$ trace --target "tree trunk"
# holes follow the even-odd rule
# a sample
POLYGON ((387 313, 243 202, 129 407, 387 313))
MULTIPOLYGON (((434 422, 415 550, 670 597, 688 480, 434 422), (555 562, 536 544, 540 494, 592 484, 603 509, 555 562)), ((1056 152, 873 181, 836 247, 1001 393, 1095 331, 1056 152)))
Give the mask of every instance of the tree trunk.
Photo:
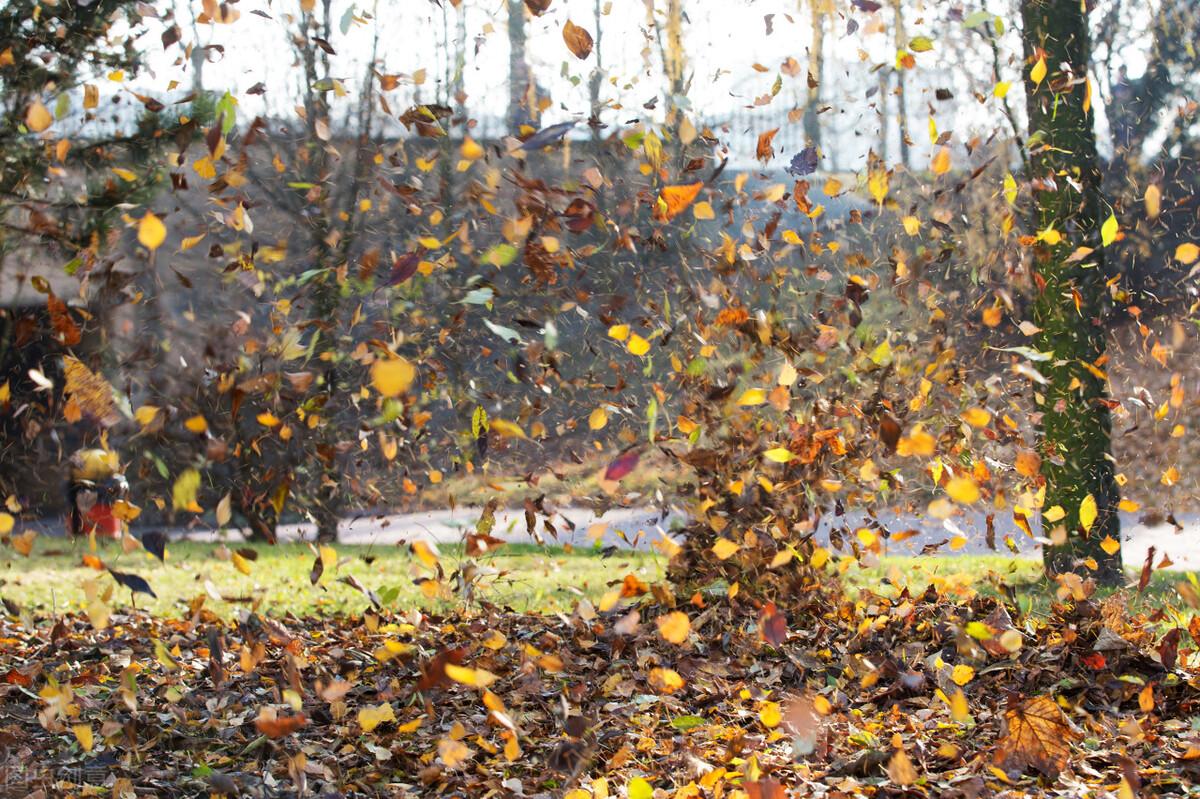
MULTIPOLYGON (((895 71, 896 81, 896 95, 897 121, 899 140, 899 161, 905 168, 909 167, 909 154, 910 146, 909 142, 908 117, 905 92, 906 70, 898 67, 895 71)), ((893 32, 894 38, 894 44, 897 52, 907 47, 907 36, 904 28, 902 0, 893 0, 894 20, 893 32)))
POLYGON ((521 125, 531 120, 533 110, 528 108, 527 97, 530 80, 530 72, 526 56, 526 40, 525 9, 523 0, 507 0, 507 11, 508 39, 510 48, 509 61, 509 98, 507 118, 508 133, 515 136, 521 125))
POLYGON ((601 88, 604 76, 602 41, 602 0, 594 0, 594 19, 595 27, 594 52, 596 59, 595 67, 589 77, 588 85, 589 93, 590 115, 589 123, 593 140, 598 142, 601 137, 600 113, 601 109, 601 88))
POLYGON ((1054 353, 1052 360, 1039 365, 1048 384, 1038 387, 1034 397, 1040 414, 1042 473, 1046 481, 1045 509, 1059 506, 1067 513, 1061 522, 1069 533, 1064 544, 1044 548, 1045 567, 1052 574, 1073 572, 1109 583, 1122 580, 1120 552, 1108 555, 1100 544, 1107 536, 1119 542, 1118 493, 1110 451, 1111 421, 1107 405, 1107 383, 1087 367, 1101 368, 1105 347, 1103 320, 1104 286, 1103 249, 1099 240, 1101 187, 1092 110, 1087 100, 1086 72, 1090 57, 1087 21, 1078 0, 1022 0, 1031 178, 1035 184, 1036 222, 1039 231, 1055 230, 1062 238, 1056 243, 1043 237, 1035 248, 1035 263, 1040 291, 1034 303, 1034 322, 1041 330, 1034 339, 1038 350, 1054 353), (1094 500, 1098 515, 1086 531, 1079 509, 1094 500), (1072 263, 1067 260, 1079 245, 1095 248, 1092 255, 1072 263), (1032 70, 1042 71, 1041 62, 1045 68, 1044 80, 1035 84, 1032 70), (1093 573, 1083 562, 1091 557, 1099 566, 1093 573))
POLYGON ((823 0, 809 0, 811 28, 811 38, 808 56, 807 95, 803 119, 803 127, 807 143, 821 150, 821 132, 818 114, 820 107, 821 85, 823 80, 825 8, 823 0))

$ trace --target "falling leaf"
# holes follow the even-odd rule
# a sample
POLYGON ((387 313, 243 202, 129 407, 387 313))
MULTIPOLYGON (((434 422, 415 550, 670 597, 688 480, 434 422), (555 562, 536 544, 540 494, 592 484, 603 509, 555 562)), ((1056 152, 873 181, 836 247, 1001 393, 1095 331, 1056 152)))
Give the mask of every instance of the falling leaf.
POLYGON ((276 717, 263 713, 255 721, 255 726, 259 733, 271 739, 280 738, 298 731, 307 725, 308 720, 303 713, 288 716, 276 717))
POLYGON ((700 181, 692 184, 669 186, 664 187, 660 192, 653 215, 656 220, 664 222, 672 220, 693 203, 697 197, 704 184, 700 181))
POLYGON ((1089 494, 1080 502, 1079 513, 1079 521, 1085 532, 1089 533, 1098 515, 1098 509, 1097 502, 1093 494, 1089 494))
POLYGON ((931 162, 931 168, 935 175, 942 175, 947 173, 951 167, 951 152, 950 148, 946 146, 942 146, 936 152, 931 162))
POLYGON ((1117 219, 1114 214, 1111 214, 1104 222, 1101 227, 1101 234, 1102 246, 1108 246, 1114 242, 1117 238, 1119 230, 1119 224, 1117 219))
POLYGON ((658 631, 662 638, 670 643, 681 645, 686 643, 691 629, 690 620, 684 612, 674 611, 661 616, 657 620, 658 631))
POLYGON ((607 425, 608 419, 608 415, 603 407, 597 407, 590 414, 588 420, 589 429, 596 431, 603 429, 607 425))
POLYGON ((960 504, 972 504, 980 499, 981 493, 977 484, 971 477, 955 477, 948 482, 945 490, 949 497, 960 504))
POLYGON ((86 752, 92 751, 94 743, 94 737, 93 730, 90 724, 81 724, 72 725, 72 731, 81 748, 86 752))
POLYGON ((377 705, 360 708, 357 714, 357 721, 364 732, 371 732, 382 723, 396 721, 393 706, 386 701, 377 705))
POLYGON ((25 117, 25 124, 28 129, 35 133, 40 133, 46 130, 53 122, 53 118, 51 114, 44 104, 39 100, 35 100, 27 109, 25 117))
POLYGON ((1196 261, 1200 254, 1200 246, 1194 243, 1188 242, 1184 242, 1177 246, 1174 253, 1174 259, 1185 265, 1189 265, 1196 261))
POLYGON ((157 596, 145 579, 136 574, 121 572, 108 568, 109 574, 121 585, 135 593, 145 593, 152 597, 157 598, 157 596))
POLYGON ((589 56, 593 47, 593 38, 587 30, 567 20, 564 25, 562 31, 563 40, 573 55, 582 60, 589 56))
POLYGON ((153 251, 159 248, 165 240, 167 229, 161 220, 153 212, 148 212, 139 220, 137 236, 139 242, 148 249, 153 251))
POLYGON ((901 748, 893 753, 887 767, 888 778, 897 785, 904 786, 912 785, 918 781, 919 775, 910 758, 901 748))
POLYGON ((1040 86, 1041 82, 1045 79, 1047 72, 1047 64, 1044 56, 1040 56, 1037 61, 1030 70, 1029 78, 1036 86, 1040 86))
POLYGON ((971 666, 964 664, 956 664, 952 670, 951 678, 954 683, 959 686, 964 686, 973 680, 975 675, 975 670, 971 666))
POLYGON ((632 471, 637 465, 640 459, 640 453, 636 450, 631 450, 613 460, 606 469, 604 476, 605 481, 616 481, 621 479, 632 471))
POLYGON ((1147 187, 1144 193, 1143 201, 1147 216, 1151 219, 1155 219, 1159 216, 1161 208, 1161 190, 1157 184, 1151 183, 1147 187))
POLYGON ((198 513, 202 512, 202 508, 196 503, 201 479, 199 473, 196 469, 190 468, 180 474, 176 479, 172 488, 172 501, 174 511, 183 510, 198 513))
POLYGON ((416 370, 409 361, 401 357, 377 359, 370 368, 372 384, 383 397, 395 397, 405 392, 412 384, 416 375, 416 370))
POLYGON ((720 560, 726 560, 734 555, 741 547, 736 543, 726 538, 718 538, 712 548, 713 554, 720 560))

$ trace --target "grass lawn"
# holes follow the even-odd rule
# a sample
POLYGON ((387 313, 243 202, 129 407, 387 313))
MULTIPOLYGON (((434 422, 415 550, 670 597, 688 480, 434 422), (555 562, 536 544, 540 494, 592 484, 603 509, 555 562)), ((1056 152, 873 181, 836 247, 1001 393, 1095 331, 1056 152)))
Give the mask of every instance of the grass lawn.
MULTIPOLYGON (((258 559, 244 564, 250 573, 244 575, 230 558, 217 556, 218 543, 175 542, 169 545, 165 564, 142 551, 124 554, 118 544, 101 544, 97 554, 112 570, 135 573, 148 581, 158 597, 137 594, 136 607, 177 617, 197 595, 208 594, 205 606, 223 616, 257 603, 261 610, 274 615, 349 612, 361 612, 368 604, 363 594, 340 579, 350 577, 386 599, 388 607, 440 609, 461 604, 461 594, 426 597, 418 582, 435 574, 416 559, 407 547, 337 546, 337 569, 327 569, 317 587, 309 579, 315 556, 307 544, 253 545, 258 559), (222 599, 214 600, 209 584, 222 599)), ((509 544, 494 554, 472 559, 485 573, 474 596, 521 611, 552 612, 572 610, 580 598, 598 599, 610 583, 632 573, 647 583, 662 579, 665 567, 657 553, 621 552, 606 558, 598 552, 509 544)), ((29 558, 10 553, 0 564, 0 596, 37 613, 79 610, 85 598, 83 582, 98 577, 102 589, 115 584, 108 575, 82 564, 88 545, 61 539, 40 538, 29 558)), ((439 547, 439 564, 448 579, 467 561, 460 545, 439 547)), ((115 610, 130 606, 130 591, 116 585, 111 602, 115 610)))
MULTIPOLYGON (((666 562, 657 552, 621 551, 607 557, 597 551, 509 543, 494 554, 467 559, 460 545, 441 545, 437 560, 445 578, 441 594, 423 592, 421 583, 435 574, 405 547, 337 545, 338 567, 326 571, 317 587, 309 579, 315 556, 307 544, 256 545, 257 559, 240 564, 250 572, 242 573, 228 551, 213 543, 179 542, 170 544, 165 564, 144 552, 123 553, 118 544, 102 543, 97 554, 113 570, 135 573, 148 581, 159 597, 137 594, 136 605, 157 614, 179 617, 197 595, 207 594, 206 607, 226 617, 239 607, 256 607, 271 615, 358 612, 368 605, 362 593, 343 579, 351 577, 383 598, 387 608, 443 610, 459 606, 463 598, 453 574, 471 562, 483 572, 473 596, 517 611, 570 612, 584 596, 594 602, 612 585, 631 573, 647 584, 664 578, 666 562)), ((1054 593, 1041 579, 1040 562, 1031 559, 989 556, 886 557, 877 565, 863 568, 848 558, 838 562, 848 589, 868 588, 888 595, 907 587, 915 594, 933 582, 944 595, 965 597, 974 592, 996 594, 1004 584, 1012 587, 1024 611, 1045 611, 1054 593)), ((66 612, 83 608, 85 580, 97 579, 102 590, 113 585, 113 609, 129 607, 131 593, 102 572, 83 565, 86 543, 40 538, 28 559, 13 553, 0 562, 0 596, 34 613, 66 612)), ((1156 571, 1146 592, 1131 599, 1131 610, 1169 602, 1179 607, 1188 604, 1178 589, 1181 583, 1200 588, 1194 574, 1156 571)))

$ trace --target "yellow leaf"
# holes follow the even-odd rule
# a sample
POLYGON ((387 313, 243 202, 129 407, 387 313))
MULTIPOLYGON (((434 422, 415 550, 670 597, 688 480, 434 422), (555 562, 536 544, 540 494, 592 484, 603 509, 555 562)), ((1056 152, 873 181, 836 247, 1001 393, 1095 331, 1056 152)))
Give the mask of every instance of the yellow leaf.
POLYGON ((486 688, 497 680, 496 675, 486 670, 459 666, 448 662, 445 666, 445 673, 451 679, 464 685, 473 687, 486 688))
POLYGON ((35 133, 39 133, 47 129, 53 123, 53 117, 45 105, 39 100, 35 100, 29 107, 26 113, 25 120, 25 124, 28 129, 35 133))
POLYGON ((955 722, 963 724, 969 722, 971 718, 968 707, 968 703, 965 694, 960 690, 956 689, 954 693, 950 698, 950 705, 951 717, 955 722))
POLYGON ((416 370, 408 360, 400 357, 375 360, 371 368, 371 378, 373 386, 383 397, 395 397, 406 391, 414 381, 416 374, 416 370))
POLYGON ((206 419, 200 415, 196 415, 188 418, 184 423, 187 430, 196 434, 203 434, 208 428, 206 419))
POLYGON ((1044 512, 1043 517, 1044 521, 1051 523, 1059 521, 1066 517, 1066 511, 1059 505, 1055 505, 1044 512))
POLYGON ((618 324, 610 327, 607 333, 608 336, 618 341, 624 341, 629 337, 630 329, 628 325, 622 324, 618 324))
POLYGON ((975 671, 971 666, 963 664, 958 664, 953 667, 951 678, 954 683, 959 686, 964 686, 970 682, 975 676, 975 671))
POLYGON ((150 425, 158 415, 160 409, 156 406, 144 405, 138 408, 134 414, 135 420, 143 427, 150 425))
POLYGON ((993 96, 999 99, 1005 98, 1011 86, 1010 82, 1006 81, 998 81, 993 88, 993 96))
POLYGON ((948 146, 943 146, 938 149, 933 158, 931 164, 931 168, 936 175, 941 175, 947 173, 951 167, 951 150, 948 146))
POLYGON ((1085 532, 1090 532, 1098 514, 1098 508, 1095 496, 1089 493, 1082 501, 1079 508, 1079 521, 1085 532))
POLYGON ((684 680, 677 672, 672 669, 666 668, 653 668, 648 675, 648 680, 652 686, 660 693, 672 693, 683 688, 685 684, 684 680))
POLYGON ((1047 72, 1047 66, 1044 56, 1041 56, 1031 69, 1029 77, 1032 82, 1037 86, 1045 79, 1047 72))
POLYGON ((141 219, 138 226, 138 242, 152 251, 156 250, 162 244, 165 239, 167 231, 165 226, 159 218, 151 212, 147 212, 141 219))
POLYGON ((239 553, 233 552, 231 556, 231 562, 238 571, 245 575, 249 576, 252 570, 249 561, 239 553))
POLYGON ((92 728, 90 724, 76 724, 72 726, 72 732, 83 750, 86 752, 91 752, 94 744, 94 736, 92 728))
POLYGON ((1138 511, 1141 507, 1139 503, 1133 500, 1127 499, 1122 499, 1118 506, 1121 511, 1130 513, 1138 511))
POLYGON ((1011 173, 1006 173, 1003 182, 1003 193, 1007 203, 1011 205, 1015 203, 1018 193, 1018 188, 1015 180, 1011 173))
POLYGON ((653 799, 654 788, 644 778, 636 777, 629 781, 627 788, 627 793, 628 799, 653 799))
POLYGON ((687 641, 690 630, 690 620, 684 612, 674 611, 661 616, 657 620, 658 630, 663 639, 673 644, 682 645, 687 641))
POLYGON ((588 420, 589 428, 595 432, 604 428, 608 421, 608 415, 603 407, 597 407, 590 414, 588 420))
POLYGON ((648 353, 650 349, 650 345, 649 341, 634 332, 629 337, 627 344, 627 348, 630 353, 636 356, 643 356, 648 353))
POLYGON ((181 252, 185 252, 191 249, 201 242, 206 236, 205 232, 196 236, 184 237, 181 242, 180 249, 181 252))
POLYGON ((902 218, 901 221, 907 235, 911 236, 915 236, 919 233, 920 227, 920 220, 915 216, 907 215, 902 218))
POLYGON ((726 560, 740 550, 740 545, 724 537, 717 539, 712 548, 714 555, 720 560, 726 560))
POLYGON ((1121 546, 1120 542, 1110 536, 1106 536, 1100 543, 1101 547, 1105 553, 1111 556, 1119 552, 1121 546))
POLYGON ((489 420, 489 430, 493 430, 503 437, 512 438, 526 439, 527 435, 520 426, 515 423, 499 418, 489 420))
POLYGON ((790 450, 784 447, 778 447, 767 450, 762 454, 769 460, 778 463, 786 463, 792 460, 794 456, 790 450))
POLYGON ((777 702, 769 701, 764 703, 759 713, 759 718, 763 725, 768 728, 774 728, 778 726, 782 720, 782 714, 780 705, 777 702))
POLYGON ((1147 215, 1152 219, 1158 218, 1161 208, 1161 191, 1156 183, 1148 185, 1144 193, 1144 204, 1147 215))
POLYGON ((375 706, 368 706, 360 709, 357 715, 358 723, 364 732, 371 732, 382 723, 395 721, 394 709, 389 703, 385 702, 375 706))
POLYGON ((1119 224, 1114 214, 1110 214, 1101 227, 1101 236, 1102 246, 1107 246, 1113 243, 1116 239, 1119 229, 1119 224))
POLYGON ((991 414, 985 409, 978 407, 971 407, 962 414, 962 419, 968 424, 973 427, 980 428, 986 427, 989 423, 991 419, 991 414))
POLYGON ((1176 260, 1186 265, 1195 262, 1200 255, 1200 246, 1194 243, 1186 242, 1178 245, 1175 251, 1174 256, 1176 260))
POLYGON ((757 388, 753 388, 745 391, 737 400, 737 405, 742 406, 754 406, 766 403, 766 394, 764 390, 757 388))
POLYGON ((174 483, 172 488, 173 510, 185 510, 191 512, 202 512, 202 508, 198 505, 196 500, 200 482, 200 474, 196 469, 192 468, 181 473, 174 483))
POLYGON ((879 205, 882 205, 888 193, 889 180, 889 176, 886 170, 881 167, 877 167, 869 172, 868 181, 868 189, 870 193, 879 205))
POLYGON ((410 544, 413 552, 421 563, 428 568, 433 569, 438 566, 439 558, 434 544, 422 539, 417 539, 410 544))
POLYGON ((715 219, 715 213, 710 203, 706 201, 697 202, 693 207, 693 214, 695 219, 700 220, 710 220, 715 219))
POLYGON ((0 535, 8 534, 14 528, 15 520, 13 516, 6 512, 0 512, 0 535))
POLYGON ((945 492, 955 501, 961 504, 971 504, 979 500, 981 495, 979 488, 975 481, 969 477, 955 477, 948 481, 945 492))

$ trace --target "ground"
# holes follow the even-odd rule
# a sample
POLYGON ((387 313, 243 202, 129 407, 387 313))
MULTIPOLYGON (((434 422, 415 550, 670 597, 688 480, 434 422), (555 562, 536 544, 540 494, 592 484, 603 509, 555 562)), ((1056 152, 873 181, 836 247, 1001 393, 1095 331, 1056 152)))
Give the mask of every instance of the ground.
POLYGON ((465 558, 462 551, 339 546, 315 587, 309 581, 315 555, 305 544, 258 548, 254 561, 207 543, 170 543, 165 564, 109 544, 95 554, 114 570, 146 576, 159 598, 131 592, 82 562, 87 548, 39 538, 32 556, 8 561, 1 588, 9 612, 0 622, 0 729, 5 785, 44 795, 481 796, 777 797, 787 787, 813 796, 1128 796, 1175 791, 1190 783, 1200 752, 1195 644, 1196 579, 1177 572, 1133 573, 1127 589, 1091 596, 1086 585, 1046 586, 1032 561, 1000 557, 890 558, 866 570, 836 557, 782 608, 718 586, 680 603, 661 587, 663 563, 656 553, 545 550, 507 545, 498 555, 465 558), (470 561, 501 573, 471 595, 425 596, 417 582, 432 573, 461 571, 470 561), (97 576, 100 596, 115 587, 100 621, 76 584, 97 576))

